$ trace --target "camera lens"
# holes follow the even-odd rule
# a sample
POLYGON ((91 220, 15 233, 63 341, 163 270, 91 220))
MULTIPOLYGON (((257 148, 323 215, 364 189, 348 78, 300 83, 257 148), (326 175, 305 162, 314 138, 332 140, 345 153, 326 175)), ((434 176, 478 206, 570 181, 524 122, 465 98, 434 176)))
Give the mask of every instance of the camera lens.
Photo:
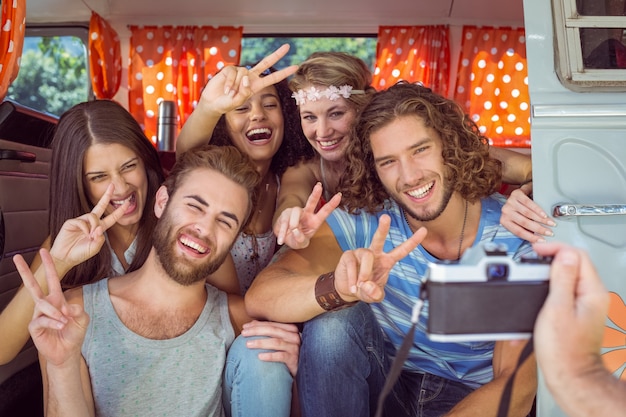
POLYGON ((500 263, 491 263, 487 265, 487 277, 489 281, 498 280, 506 280, 508 276, 509 272, 509 268, 508 264, 500 263))

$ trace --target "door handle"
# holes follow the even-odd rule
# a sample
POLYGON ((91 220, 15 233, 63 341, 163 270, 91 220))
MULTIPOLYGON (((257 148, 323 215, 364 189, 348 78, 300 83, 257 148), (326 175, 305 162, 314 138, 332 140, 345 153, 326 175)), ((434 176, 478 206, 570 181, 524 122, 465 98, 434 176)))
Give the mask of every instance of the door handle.
POLYGON ((626 204, 558 204, 553 207, 552 214, 555 217, 563 217, 588 216, 622 215, 626 215, 626 204))
POLYGON ((36 155, 30 152, 13 150, 9 149, 0 149, 0 160, 16 160, 22 162, 31 163, 36 161, 36 155))

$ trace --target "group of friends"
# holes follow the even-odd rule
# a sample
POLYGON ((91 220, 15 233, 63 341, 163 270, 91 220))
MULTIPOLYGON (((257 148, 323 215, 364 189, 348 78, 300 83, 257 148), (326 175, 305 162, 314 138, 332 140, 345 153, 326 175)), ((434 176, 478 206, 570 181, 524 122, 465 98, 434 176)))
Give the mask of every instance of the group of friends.
MULTIPOLYGON (((46 416, 88 415, 289 416, 372 416, 395 355, 411 324, 411 313, 430 262, 459 260, 467 249, 486 241, 504 244, 516 259, 530 252, 553 257, 550 294, 539 317, 534 338, 537 359, 557 400, 571 416, 601 414, 600 391, 623 392, 618 381, 604 370, 598 355, 608 295, 585 252, 562 244, 544 242, 555 224, 530 198, 531 165, 529 156, 493 147, 457 104, 419 84, 399 83, 379 93, 372 88, 370 71, 360 59, 338 52, 316 52, 300 65, 274 71, 273 65, 288 52, 285 45, 253 66, 226 66, 209 80, 198 104, 177 138, 175 166, 165 177, 157 151, 128 112, 113 101, 82 102, 61 115, 52 143, 49 237, 30 266, 19 254, 13 259, 24 283, 0 317, 0 363, 11 361, 31 336, 40 354, 46 416), (502 181, 523 185, 507 199, 496 193, 502 181)), ((441 343, 431 341, 426 334, 427 303, 418 316, 416 334, 397 382, 384 404, 385 416, 496 416, 506 386, 514 376, 508 416, 527 416, 531 411, 538 386, 535 356, 519 361, 527 341, 441 343)))

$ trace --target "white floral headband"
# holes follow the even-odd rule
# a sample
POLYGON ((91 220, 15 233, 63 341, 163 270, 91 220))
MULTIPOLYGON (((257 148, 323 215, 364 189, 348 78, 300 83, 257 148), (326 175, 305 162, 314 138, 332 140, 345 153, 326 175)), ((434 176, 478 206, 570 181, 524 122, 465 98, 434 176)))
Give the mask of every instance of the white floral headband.
POLYGON ((296 105, 301 105, 309 101, 313 102, 323 98, 327 98, 333 102, 341 97, 348 99, 353 94, 365 94, 364 90, 354 90, 352 86, 348 85, 345 85, 338 87, 332 85, 324 90, 320 90, 313 86, 307 89, 301 89, 291 95, 296 101, 296 105))

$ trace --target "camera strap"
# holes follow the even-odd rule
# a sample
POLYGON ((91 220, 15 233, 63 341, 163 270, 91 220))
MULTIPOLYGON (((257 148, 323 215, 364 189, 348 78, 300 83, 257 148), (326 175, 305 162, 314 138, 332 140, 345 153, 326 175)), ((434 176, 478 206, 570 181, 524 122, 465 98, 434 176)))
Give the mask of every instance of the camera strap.
MULTIPOLYGON (((383 417, 384 402, 387 396, 392 390, 401 373, 403 365, 407 357, 413 343, 415 330, 418 319, 426 297, 425 287, 423 284, 420 293, 420 297, 413 308, 411 320, 411 327, 404 338, 390 369, 378 399, 375 417, 383 417)), ((507 417, 512 395, 514 381, 518 370, 533 352, 533 338, 531 337, 523 348, 514 371, 510 376, 505 386, 499 405, 497 417, 507 417)))
POLYGON ((407 357, 411 346, 413 342, 416 324, 414 322, 409 331, 403 340, 403 343, 398 351, 379 397, 375 417, 382 417, 384 405, 384 400, 391 391, 401 372, 403 364, 407 357))
POLYGON ((410 349, 413 343, 415 330, 419 317, 419 315, 424 304, 426 297, 425 285, 423 283, 420 290, 420 295, 412 310, 411 322, 411 326, 405 337, 395 357, 378 399, 377 408, 375 417, 382 417, 385 399, 392 390, 402 370, 403 365, 408 355, 410 349))
POLYGON ((510 376, 504 388, 497 415, 499 417, 506 417, 508 414, 508 410, 510 405, 513 386, 514 381, 518 370, 533 352, 533 338, 531 337, 527 342, 522 351, 518 360, 518 362, 513 372, 510 376))

